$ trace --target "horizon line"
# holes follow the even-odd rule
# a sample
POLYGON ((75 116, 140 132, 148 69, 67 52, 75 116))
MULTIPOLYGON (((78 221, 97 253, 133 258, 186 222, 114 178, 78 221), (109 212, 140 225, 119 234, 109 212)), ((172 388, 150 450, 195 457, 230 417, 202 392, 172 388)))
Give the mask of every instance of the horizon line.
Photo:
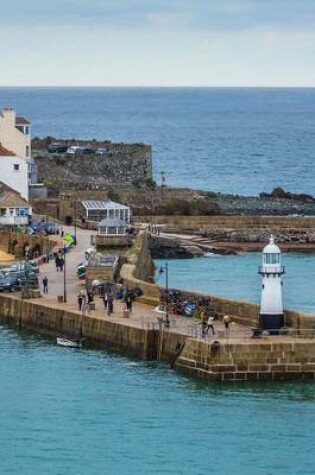
POLYGON ((66 88, 77 89, 81 88, 108 89, 173 89, 315 89, 315 86, 306 86, 271 85, 244 85, 240 86, 234 85, 228 85, 223 86, 215 85, 206 85, 202 86, 198 85, 135 85, 132 86, 124 85, 53 85, 0 85, 0 89, 34 88, 39 88, 43 89, 47 88, 66 88))

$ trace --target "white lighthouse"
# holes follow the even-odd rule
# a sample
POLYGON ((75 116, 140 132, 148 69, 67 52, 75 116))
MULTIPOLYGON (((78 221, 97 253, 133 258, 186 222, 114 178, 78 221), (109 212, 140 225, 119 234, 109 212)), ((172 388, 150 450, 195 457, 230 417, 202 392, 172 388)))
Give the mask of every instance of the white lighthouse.
POLYGON ((260 314, 259 316, 260 328, 264 330, 277 330, 284 326, 283 302, 282 297, 282 276, 284 273, 284 268, 281 264, 281 252, 278 246, 275 244, 273 235, 271 236, 269 244, 264 248, 262 256, 262 266, 259 267, 259 273, 263 276, 261 298, 260 314))

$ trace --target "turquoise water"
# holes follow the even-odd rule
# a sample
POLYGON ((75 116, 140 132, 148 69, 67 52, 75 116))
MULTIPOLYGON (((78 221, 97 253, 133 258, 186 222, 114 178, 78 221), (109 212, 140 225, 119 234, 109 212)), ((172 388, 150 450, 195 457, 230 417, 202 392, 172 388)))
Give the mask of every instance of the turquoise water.
MULTIPOLYGON (((123 475, 127 474, 226 475, 314 475, 315 383, 205 384, 188 379, 159 364, 148 363, 105 352, 88 350, 76 351, 56 347, 53 342, 0 327, 0 437, 1 475, 123 475)), ((44 136, 96 138, 117 141, 145 141, 152 144, 154 177, 160 183, 161 171, 165 172, 167 184, 249 195, 281 186, 293 192, 314 193, 314 115, 315 89, 200 89, 18 88, 0 88, 0 107, 10 106, 31 119, 33 136, 44 136)), ((172 285, 253 301, 259 301, 258 255, 251 255, 170 262, 170 280, 172 285)), ((286 307, 314 310, 314 256, 289 256, 284 257, 287 270, 284 290, 286 307)))
POLYGON ((152 144, 154 178, 161 183, 161 171, 165 172, 166 184, 245 195, 256 194, 280 186, 292 192, 315 194, 314 180, 315 172, 314 150, 315 144, 314 123, 315 89, 263 88, 0 88, 0 108, 7 106, 14 107, 18 113, 32 120, 32 136, 45 136, 107 139, 120 142, 146 142, 152 144))
MULTIPOLYGON (((180 289, 193 290, 215 295, 256 303, 260 303, 261 277, 258 273, 258 267, 261 263, 261 253, 245 253, 235 256, 228 256, 212 255, 206 258, 186 259, 175 259, 169 261, 169 286, 180 289)), ((315 254, 306 254, 288 253, 283 255, 283 262, 285 269, 283 292, 284 308, 301 310, 315 314, 315 254)), ((156 279, 162 286, 165 282, 164 276, 157 273, 156 279)), ((166 262, 162 260, 155 260, 157 268, 166 262)))
POLYGON ((88 350, 81 351, 58 347, 51 341, 25 334, 19 334, 5 327, 0 327, 1 364, 0 369, 0 437, 1 475, 97 475, 102 474, 125 475, 129 474, 220 475, 234 474, 251 475, 280 475, 314 474, 315 450, 315 382, 241 384, 204 384, 177 374, 163 365, 135 360, 102 351, 88 350))

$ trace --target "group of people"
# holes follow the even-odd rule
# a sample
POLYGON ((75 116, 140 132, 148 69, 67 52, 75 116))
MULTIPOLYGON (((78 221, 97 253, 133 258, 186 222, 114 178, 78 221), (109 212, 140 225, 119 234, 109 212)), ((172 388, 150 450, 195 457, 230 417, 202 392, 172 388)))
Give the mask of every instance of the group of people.
MULTIPOLYGON (((109 289, 105 288, 100 296, 103 300, 104 308, 107 312, 108 316, 114 312, 114 295, 112 290, 110 287, 109 289)), ((78 295, 78 310, 82 310, 83 305, 87 303, 88 304, 94 302, 94 294, 92 290, 81 289, 78 295)), ((122 310, 127 311, 131 314, 133 305, 133 297, 127 292, 123 299, 124 306, 122 310)))
POLYGON ((62 272, 64 267, 64 257, 59 253, 58 253, 55 258, 56 269, 58 273, 59 270, 60 271, 62 272))
MULTIPOLYGON (((213 336, 215 335, 214 322, 214 317, 211 315, 207 315, 206 311, 202 309, 201 314, 201 322, 202 336, 203 338, 207 336, 209 332, 210 328, 213 336)), ((230 316, 227 314, 225 314, 222 319, 224 326, 226 334, 228 333, 231 320, 230 316)))
POLYGON ((81 311, 84 304, 89 304, 93 302, 94 302, 94 293, 90 290, 81 289, 78 295, 78 307, 81 311))

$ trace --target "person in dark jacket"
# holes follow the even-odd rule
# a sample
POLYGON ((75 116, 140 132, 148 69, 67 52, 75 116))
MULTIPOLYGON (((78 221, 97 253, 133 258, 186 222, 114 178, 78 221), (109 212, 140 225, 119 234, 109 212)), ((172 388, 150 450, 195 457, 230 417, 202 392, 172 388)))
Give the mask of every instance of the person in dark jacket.
POLYGON ((48 293, 48 280, 47 276, 44 276, 43 281, 43 291, 44 293, 48 293))

